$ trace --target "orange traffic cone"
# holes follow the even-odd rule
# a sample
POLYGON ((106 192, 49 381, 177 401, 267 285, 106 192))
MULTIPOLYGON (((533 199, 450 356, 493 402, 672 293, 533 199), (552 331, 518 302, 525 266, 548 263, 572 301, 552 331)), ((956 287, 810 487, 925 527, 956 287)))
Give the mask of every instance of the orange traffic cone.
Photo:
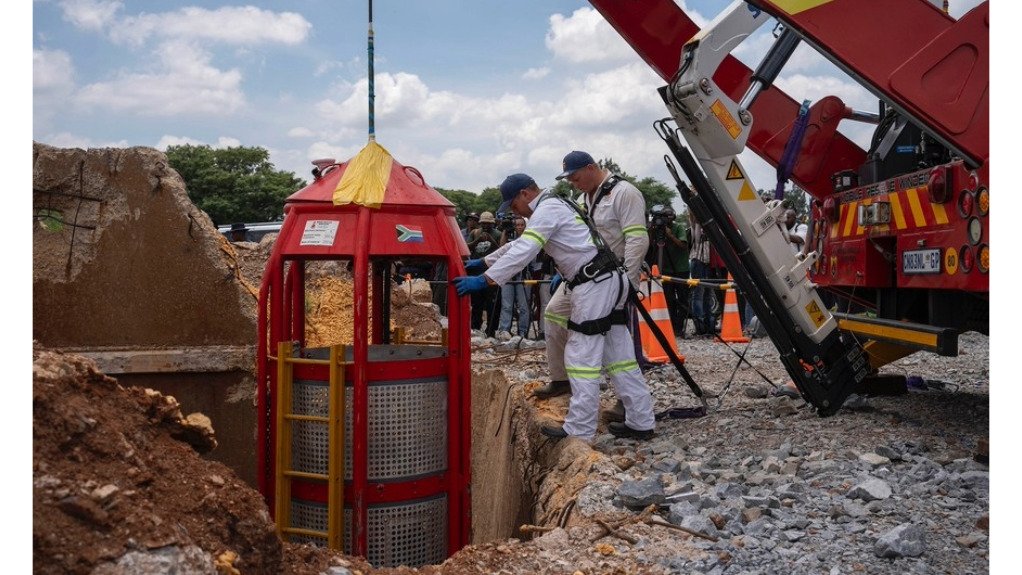
MULTIPOLYGON (((684 357, 678 351, 677 344, 666 302, 666 297, 658 281, 648 282, 644 276, 639 289, 643 296, 641 303, 668 341, 674 353, 684 362, 684 357)), ((639 327, 641 343, 644 354, 649 361, 663 363, 669 361, 669 357, 665 349, 660 344, 644 317, 640 313, 639 320, 639 327)), ((654 280, 660 277, 658 266, 652 265, 652 273, 654 280)))
POLYGON ((721 340, 728 343, 746 343, 751 341, 743 335, 737 300, 737 295, 734 289, 730 285, 733 281, 731 274, 729 272, 728 277, 728 282, 729 286, 725 293, 724 304, 724 309, 720 337, 721 340))

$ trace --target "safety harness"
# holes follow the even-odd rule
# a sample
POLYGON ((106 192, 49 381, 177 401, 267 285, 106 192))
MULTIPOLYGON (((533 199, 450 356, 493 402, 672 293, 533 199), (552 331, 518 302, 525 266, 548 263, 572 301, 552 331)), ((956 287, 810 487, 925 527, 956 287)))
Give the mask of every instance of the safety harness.
MULTIPOLYGON (((540 202, 553 198, 559 199, 574 211, 589 230, 593 242, 597 249, 597 254, 588 262, 581 267, 574 277, 567 281, 568 290, 591 281, 599 282, 610 278, 615 271, 619 272, 618 294, 614 298, 619 298, 624 285, 624 266, 606 243, 596 229, 590 217, 591 208, 587 211, 570 199, 548 192, 540 198, 540 202)), ((614 325, 628 325, 628 315, 623 308, 613 310, 605 317, 579 323, 569 320, 567 326, 570 330, 587 335, 605 334, 614 325)), ((599 202, 622 178, 613 174, 599 189, 593 205, 599 202)))

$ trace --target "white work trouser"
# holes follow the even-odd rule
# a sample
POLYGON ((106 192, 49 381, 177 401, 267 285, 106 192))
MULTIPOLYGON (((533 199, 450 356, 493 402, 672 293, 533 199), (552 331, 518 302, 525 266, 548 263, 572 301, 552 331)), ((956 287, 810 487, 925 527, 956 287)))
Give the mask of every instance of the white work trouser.
MULTIPOLYGON (((595 437, 599 408, 599 385, 602 379, 601 368, 605 370, 617 394, 624 404, 627 427, 638 430, 652 430, 655 424, 651 394, 636 361, 632 339, 625 325, 613 325, 606 334, 587 335, 568 329, 564 355, 564 366, 572 391, 567 415, 563 427, 565 432, 591 443, 595 437)), ((623 309, 627 287, 620 274, 616 272, 601 281, 592 281, 579 285, 570 291, 570 320, 577 324, 606 317, 615 309, 623 309)))
POLYGON ((571 297, 567 290, 566 282, 562 282, 550 298, 545 308, 543 317, 547 360, 551 381, 562 381, 568 379, 564 366, 564 350, 568 337, 567 322, 571 312, 571 297))

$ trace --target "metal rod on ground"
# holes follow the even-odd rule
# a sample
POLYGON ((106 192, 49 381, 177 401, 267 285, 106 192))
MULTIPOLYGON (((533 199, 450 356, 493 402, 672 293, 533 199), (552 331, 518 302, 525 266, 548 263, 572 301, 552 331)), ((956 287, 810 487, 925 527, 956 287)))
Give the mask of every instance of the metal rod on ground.
POLYGON ((764 379, 768 383, 775 388, 778 386, 754 366, 745 358, 745 353, 749 348, 748 344, 741 354, 738 352, 727 343, 720 338, 719 334, 715 334, 715 338, 726 345, 729 350, 739 358, 739 365, 743 362, 745 363, 764 379))
POLYGON ((714 542, 718 541, 718 538, 705 533, 663 521, 652 517, 649 522, 650 524, 664 527, 685 532, 691 535, 709 540, 710 541, 714 542))
POLYGON ((628 542, 634 545, 638 543, 638 540, 632 536, 619 531, 602 520, 596 518, 596 522, 606 531, 592 540, 594 542, 605 536, 610 535, 628 542))

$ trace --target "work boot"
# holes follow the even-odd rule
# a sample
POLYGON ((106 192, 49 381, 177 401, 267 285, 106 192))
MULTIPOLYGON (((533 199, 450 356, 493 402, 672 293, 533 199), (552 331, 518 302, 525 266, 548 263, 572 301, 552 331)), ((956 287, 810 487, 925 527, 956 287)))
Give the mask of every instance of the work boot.
POLYGON ((564 431, 562 425, 557 425, 545 424, 541 426, 541 433, 546 436, 551 438, 558 439, 564 438, 568 436, 567 432, 564 431))
POLYGON ((569 395, 571 392, 570 384, 568 380, 554 380, 547 385, 536 389, 533 393, 533 396, 540 399, 547 399, 563 395, 569 395))
POLYGON ((602 411, 601 414, 604 420, 608 422, 625 422, 625 411, 622 400, 618 399, 612 408, 602 411))
POLYGON ((618 422, 613 422, 608 425, 608 431, 616 437, 623 438, 627 438, 639 440, 648 440, 654 438, 654 430, 636 430, 629 427, 626 424, 618 422))

